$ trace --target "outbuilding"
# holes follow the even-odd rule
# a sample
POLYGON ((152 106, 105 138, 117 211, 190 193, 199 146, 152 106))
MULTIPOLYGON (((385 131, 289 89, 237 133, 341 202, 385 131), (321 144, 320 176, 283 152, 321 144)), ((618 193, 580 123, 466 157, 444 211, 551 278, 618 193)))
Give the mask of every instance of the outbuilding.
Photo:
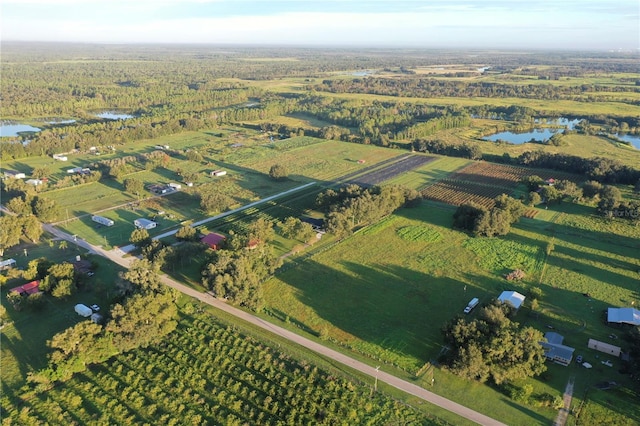
POLYGON ((77 314, 86 318, 91 316, 93 314, 93 310, 89 307, 83 304, 76 304, 74 308, 77 314))
POLYGON ((640 310, 633 308, 608 308, 607 317, 607 321, 610 323, 619 323, 628 324, 636 326, 640 326, 640 310))
POLYGON ((11 269, 9 268, 15 267, 16 263, 15 259, 9 258, 11 259, 8 259, 0 261, 0 270, 11 269))
POLYGON ((139 218, 141 219, 137 219, 133 222, 136 227, 136 228, 149 230, 155 228, 157 225, 157 223, 151 220, 143 218, 139 218))
POLYGON ((108 227, 114 225, 114 221, 108 218, 96 215, 93 215, 92 217, 92 221, 103 225, 108 227))
POLYGON ((228 173, 224 170, 215 170, 210 173, 212 177, 217 177, 226 175, 228 173))
POLYGON ((605 342, 598 341, 594 339, 589 339, 588 344, 588 348, 592 349, 617 357, 619 357, 621 353, 621 348, 617 346, 612 345, 605 342))
POLYGON ((520 307, 524 302, 525 296, 515 291, 503 291, 498 298, 502 303, 508 303, 512 305, 517 311, 520 307))
POLYGON ((13 170, 5 170, 4 174, 5 174, 6 177, 16 179, 23 179, 26 177, 25 173, 13 170))

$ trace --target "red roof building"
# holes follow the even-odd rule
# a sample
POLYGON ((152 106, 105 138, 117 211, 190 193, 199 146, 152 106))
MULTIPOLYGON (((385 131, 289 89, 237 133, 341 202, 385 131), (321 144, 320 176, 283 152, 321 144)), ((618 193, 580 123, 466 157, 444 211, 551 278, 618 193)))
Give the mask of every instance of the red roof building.
POLYGON ((40 292, 39 287, 39 281, 36 280, 23 285, 18 287, 13 288, 9 291, 14 292, 16 292, 20 294, 26 294, 28 295, 40 292))
POLYGON ((208 245, 211 249, 216 250, 221 248, 222 244, 226 239, 226 237, 220 234, 214 233, 210 233, 200 239, 201 242, 208 245))

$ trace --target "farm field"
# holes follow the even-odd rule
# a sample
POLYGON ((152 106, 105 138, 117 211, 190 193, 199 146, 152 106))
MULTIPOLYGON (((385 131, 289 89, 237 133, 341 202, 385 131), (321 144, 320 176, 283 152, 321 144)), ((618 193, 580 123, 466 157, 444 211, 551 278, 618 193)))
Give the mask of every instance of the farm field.
POLYGON ((150 422, 208 424, 240 424, 248 422, 266 425, 289 423, 295 424, 348 422, 377 424, 386 423, 445 424, 441 419, 423 413, 380 393, 372 394, 372 386, 338 373, 325 371, 268 346, 207 315, 201 314, 195 318, 185 315, 171 338, 149 348, 136 350, 116 357, 104 364, 90 367, 87 371, 78 374, 62 387, 39 393, 22 404, 21 410, 9 409, 10 418, 21 423, 94 423, 141 424, 150 422))
POLYGON ((457 206, 471 202, 489 208, 493 206, 495 197, 504 193, 511 195, 518 184, 524 177, 536 175, 544 180, 552 178, 557 179, 565 179, 575 181, 581 179, 576 175, 547 170, 520 167, 484 162, 474 162, 422 190, 422 194, 424 198, 457 206))
MULTIPOLYGON (((199 233, 247 230, 256 219, 265 219, 277 227, 270 248, 284 263, 263 285, 258 315, 471 408, 513 425, 550 424, 558 413, 552 402, 575 377, 574 401, 567 425, 639 423, 638 395, 620 361, 585 347, 589 337, 627 347, 624 328, 607 326, 603 315, 608 307, 640 306, 640 228, 627 221, 597 216, 596 205, 566 202, 528 209, 505 237, 475 238, 451 228, 455 206, 472 201, 491 208, 494 197, 505 192, 519 199, 525 192, 521 177, 533 175, 579 182, 585 178, 567 173, 413 152, 423 142, 436 152, 505 162, 531 150, 593 158, 621 192, 623 201, 640 201, 636 190, 640 151, 599 134, 640 133, 637 57, 623 52, 538 52, 331 49, 215 47, 129 46, 63 46, 7 43, 3 52, 3 109, 12 121, 41 127, 41 132, 2 137, 2 171, 16 170, 48 178, 48 184, 33 188, 4 174, 2 198, 17 213, 48 217, 35 195, 55 201, 59 209, 56 226, 75 237, 108 249, 127 244, 137 217, 157 220, 152 236, 308 183, 305 189, 196 227, 199 233), (514 320, 542 331, 555 330, 594 368, 550 364, 542 375, 498 386, 466 380, 452 374, 443 363, 450 348, 443 347, 442 325, 458 316, 473 296, 488 305, 503 290, 517 290, 528 297, 514 320), (341 239, 320 231, 308 241, 296 240, 281 222, 287 217, 321 219, 315 200, 320 191, 345 185, 397 184, 420 191, 426 198, 419 207, 402 209, 341 239), (584 119, 590 124, 561 136, 558 146, 483 142, 484 135, 528 126, 557 116, 584 119), (102 171, 101 180, 91 183, 67 170, 78 167, 102 171), (150 185, 182 183, 182 190, 153 198, 150 185), (146 191, 135 196, 124 191, 126 179, 140 180, 146 191), (107 109, 132 115, 117 122, 95 116, 107 109), (268 176, 273 165, 285 166, 287 178, 274 180, 268 176), (114 220, 114 226, 102 226, 91 220, 92 213, 114 220), (518 268, 526 274, 521 281, 507 281, 504 276, 518 268), (531 386, 531 398, 521 400, 514 390, 531 386), (597 383, 616 381, 615 389, 599 390, 597 383), (56 161, 50 155, 66 151, 70 161, 56 161), (360 94, 359 90, 401 95, 360 94), (631 168, 618 171, 615 160, 631 168)), ((182 297, 175 297, 181 308, 179 329, 160 344, 118 356, 44 392, 33 392, 38 384, 25 385, 28 372, 47 367, 47 339, 79 321, 72 305, 79 302, 107 306, 115 302, 119 269, 98 258, 98 268, 87 285, 64 301, 47 296, 41 311, 12 309, 5 294, 22 278, 0 279, 2 306, 2 389, 1 408, 14 424, 444 424, 466 424, 455 416, 382 384, 374 394, 370 378, 182 297)), ((183 245, 189 255, 173 256, 170 249, 153 255, 164 272, 202 292, 202 266, 215 258, 209 248, 183 245)), ((45 234, 38 245, 8 241, 4 257, 15 257, 20 269, 39 256, 59 263, 81 253, 72 240, 60 242, 45 234)), ((575 159, 552 165, 568 171, 585 163, 575 159)), ((226 271, 215 277, 216 285, 232 276, 226 271)), ((171 235, 162 241, 173 245, 179 240, 171 235)), ((475 319, 479 309, 464 317, 475 319)))

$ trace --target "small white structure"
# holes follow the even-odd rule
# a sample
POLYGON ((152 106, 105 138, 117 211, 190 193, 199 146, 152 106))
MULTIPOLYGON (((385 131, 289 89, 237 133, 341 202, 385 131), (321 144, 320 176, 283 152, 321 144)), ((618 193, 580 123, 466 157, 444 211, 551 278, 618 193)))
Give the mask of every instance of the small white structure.
POLYGON ((181 189, 181 185, 176 183, 170 183, 167 185, 175 190, 177 190, 181 189))
POLYGON ((210 172, 211 176, 217 177, 226 175, 228 173, 224 170, 215 170, 215 171, 210 172))
POLYGON ((24 182, 30 185, 36 186, 44 184, 42 183, 44 182, 40 179, 29 179, 24 182))
POLYGON ((621 348, 617 346, 611 345, 607 343, 595 340, 596 339, 589 339, 588 344, 588 348, 592 349, 617 357, 619 357, 621 353, 621 348))
POLYGON ((92 217, 92 221, 93 221, 106 226, 112 226, 114 225, 114 221, 112 220, 101 216, 93 215, 92 217))
POLYGON ((89 307, 83 304, 76 304, 74 308, 77 314, 86 318, 91 316, 93 314, 93 310, 89 307))
POLYGON ((464 311, 465 314, 469 313, 478 305, 479 301, 479 299, 477 298, 473 298, 468 304, 465 308, 464 311))
POLYGON ((503 291, 498 298, 502 303, 510 303, 517 311, 520 307, 524 302, 525 296, 515 291, 503 291))
POLYGON ((81 173, 83 170, 83 168, 81 167, 73 167, 75 168, 68 169, 67 172, 69 174, 81 173))
POLYGON ((157 225, 157 223, 153 221, 148 219, 140 218, 141 219, 137 219, 133 222, 136 227, 136 228, 149 230, 155 228, 157 225))
POLYGON ((9 259, 8 259, 0 261, 0 270, 3 270, 15 267, 16 263, 17 262, 13 259, 11 258, 9 259))
POLYGON ((23 179, 26 177, 25 173, 13 170, 5 170, 4 174, 5 174, 6 177, 16 179, 23 179))
POLYGON ((55 154, 51 157, 53 157, 53 159, 60 161, 68 161, 68 157, 64 155, 60 154, 55 154))

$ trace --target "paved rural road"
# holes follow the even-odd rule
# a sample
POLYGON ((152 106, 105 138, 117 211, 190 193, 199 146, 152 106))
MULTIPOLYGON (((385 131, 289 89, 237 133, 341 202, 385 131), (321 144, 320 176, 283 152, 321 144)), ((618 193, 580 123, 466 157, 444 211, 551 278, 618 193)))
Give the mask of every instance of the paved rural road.
MULTIPOLYGON (((309 183, 275 194, 242 206, 238 208, 221 213, 215 216, 212 216, 193 223, 189 226, 195 227, 233 214, 280 197, 306 188, 315 185, 316 182, 309 182, 309 183)), ((175 229, 174 230, 168 231, 153 237, 154 240, 164 238, 175 234, 179 230, 175 229)), ((135 249, 136 246, 130 245, 120 247, 120 250, 127 253, 135 249)))
MULTIPOLYGON (((436 394, 414 384, 383 371, 378 371, 373 367, 297 334, 269 322, 263 319, 234 307, 208 293, 203 293, 178 282, 163 274, 160 280, 165 284, 183 293, 239 318, 298 344, 330 359, 334 360, 388 384, 392 386, 481 425, 504 425, 503 423, 436 394)), ((92 252, 107 258, 128 269, 136 257, 122 258, 123 253, 116 250, 107 251, 98 246, 94 246, 84 241, 66 233, 50 225, 44 224, 44 229, 59 238, 64 239, 92 252)))

